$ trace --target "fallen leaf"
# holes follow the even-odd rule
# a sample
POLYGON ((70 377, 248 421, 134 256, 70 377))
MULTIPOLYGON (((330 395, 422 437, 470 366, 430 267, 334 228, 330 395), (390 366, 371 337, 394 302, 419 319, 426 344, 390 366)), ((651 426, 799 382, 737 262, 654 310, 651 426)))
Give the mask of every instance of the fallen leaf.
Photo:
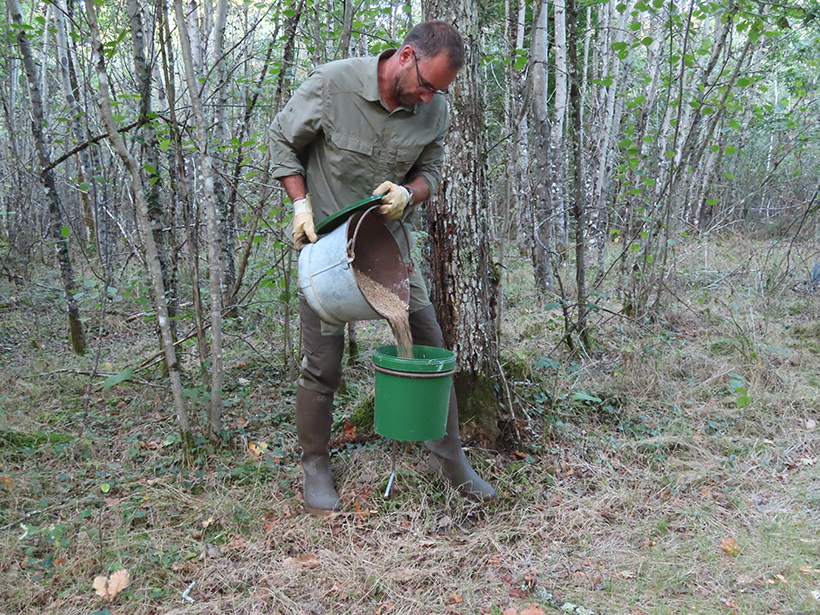
POLYGON ((736 540, 732 537, 727 537, 721 541, 721 546, 724 552, 732 556, 736 556, 740 553, 741 549, 739 545, 736 540))
POLYGON ((545 615, 544 611, 539 608, 537 608, 533 605, 529 605, 529 607, 521 611, 519 615, 545 615))
POLYGON ((223 546, 223 550, 243 551, 246 549, 247 545, 244 537, 240 535, 236 535, 233 539, 223 546))
POLYGON ((260 456, 264 454, 267 450, 268 446, 266 442, 260 441, 250 440, 249 445, 249 449, 252 454, 256 456, 260 456))
POLYGON ((621 570, 620 573, 621 578, 628 579, 633 579, 636 577, 635 576, 634 572, 627 570, 621 570))
POLYGON ((349 423, 345 423, 343 430, 344 438, 351 438, 355 437, 356 433, 356 429, 355 425, 349 423))
POLYGON ((58 567, 63 564, 67 562, 67 558, 63 557, 59 557, 55 559, 54 559, 53 563, 56 569, 56 567, 58 567))
POLYGON ((248 426, 249 422, 246 417, 241 417, 237 419, 237 428, 242 429, 248 426))
POLYGON ((463 598, 460 596, 454 593, 448 600, 447 604, 458 604, 462 602, 463 602, 463 598))
POLYGON ((503 613, 503 615, 518 615, 518 613, 517 609, 511 607, 511 608, 506 609, 503 613))
POLYGON ((737 607, 737 603, 732 599, 730 598, 723 601, 722 601, 725 606, 730 609, 736 609, 737 607))
POLYGON ((202 527, 205 528, 209 527, 211 525, 215 522, 215 520, 213 516, 212 516, 207 519, 203 521, 202 522, 202 527))
POLYGON ((99 596, 105 600, 110 601, 119 593, 128 587, 130 580, 130 573, 125 568, 112 573, 108 578, 104 576, 99 576, 94 579, 93 586, 99 596))
POLYGON ((0 483, 1 483, 10 491, 14 489, 14 484, 11 478, 7 477, 0 477, 0 483))
POLYGON ((377 615, 382 615, 382 614, 387 612, 393 608, 394 604, 389 602, 388 603, 384 603, 379 605, 377 611, 376 610, 377 615))
POLYGON ((307 554, 299 556, 286 558, 283 562, 283 566, 293 568, 303 567, 309 569, 314 569, 320 567, 321 563, 315 555, 307 554))
POLYGON ((811 419, 807 419, 805 424, 807 431, 811 431, 815 429, 817 424, 815 420, 811 419))

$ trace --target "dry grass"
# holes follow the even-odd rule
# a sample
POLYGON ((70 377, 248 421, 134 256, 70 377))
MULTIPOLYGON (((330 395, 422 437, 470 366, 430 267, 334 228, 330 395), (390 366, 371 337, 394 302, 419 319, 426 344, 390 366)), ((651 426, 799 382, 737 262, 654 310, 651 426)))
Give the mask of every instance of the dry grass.
MULTIPOLYGON (((820 475, 818 302, 816 296, 792 290, 794 280, 780 274, 779 290, 766 286, 783 262, 782 248, 731 240, 687 246, 667 284, 675 294, 655 317, 639 324, 600 313, 594 331, 597 346, 585 357, 567 357, 556 346, 561 324, 558 313, 539 310, 522 265, 510 264, 502 351, 511 373, 523 441, 511 450, 467 450, 476 467, 495 484, 502 497, 484 507, 461 499, 427 469, 422 447, 411 443, 399 446, 397 482, 391 500, 383 497, 391 463, 389 443, 375 437, 343 439, 342 419, 373 387, 366 363, 346 368, 346 393, 340 395, 334 468, 346 511, 329 518, 314 518, 302 512, 291 386, 277 368, 275 337, 261 325, 235 331, 265 353, 263 358, 239 341, 227 349, 230 446, 214 450, 203 445, 191 467, 183 467, 166 390, 155 372, 108 391, 95 390, 85 406, 84 388, 95 357, 71 357, 60 340, 61 327, 38 301, 9 300, 20 291, 0 285, 0 445, 3 456, 0 496, 0 613, 121 614, 281 613, 286 614, 495 614, 532 604, 554 613, 548 594, 608 615, 820 613, 820 475), (123 566, 131 572, 131 586, 110 604, 99 602, 91 586, 94 577, 123 566), (274 459, 262 460, 247 451, 249 438, 265 440, 274 459), (738 409, 737 381, 744 382, 752 403, 738 409), (740 552, 727 554, 720 543, 731 536, 740 552), (546 355, 559 367, 537 361, 546 355)), ((152 354, 155 345, 143 324, 124 313, 107 318, 102 371, 117 372, 134 359, 152 354)), ((386 324, 359 327, 363 352, 390 339, 386 324)))

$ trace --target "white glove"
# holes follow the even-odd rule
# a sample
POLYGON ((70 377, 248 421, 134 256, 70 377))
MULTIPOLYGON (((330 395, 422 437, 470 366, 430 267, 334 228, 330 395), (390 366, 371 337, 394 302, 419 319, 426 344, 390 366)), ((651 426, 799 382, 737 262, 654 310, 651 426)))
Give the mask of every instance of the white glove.
POLYGON ((300 250, 309 243, 314 243, 319 239, 315 231, 314 218, 310 201, 310 193, 305 198, 297 199, 293 204, 294 208, 293 231, 292 231, 294 246, 296 250, 300 250))
POLYGON ((378 211, 389 220, 393 220, 399 218, 411 200, 413 194, 405 187, 385 180, 373 193, 373 195, 387 193, 382 198, 382 204, 378 211))

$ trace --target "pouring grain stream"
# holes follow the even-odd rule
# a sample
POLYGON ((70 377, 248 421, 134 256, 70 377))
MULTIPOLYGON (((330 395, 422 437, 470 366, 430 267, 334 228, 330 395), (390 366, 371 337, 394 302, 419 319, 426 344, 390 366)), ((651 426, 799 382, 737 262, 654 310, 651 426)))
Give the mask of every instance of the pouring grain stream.
POLYGON ((375 310, 387 319, 395 336, 397 345, 397 355, 402 358, 413 359, 412 342, 412 335, 409 323, 408 304, 400 299, 397 293, 380 284, 368 276, 362 271, 354 267, 354 273, 358 285, 362 293, 375 310))

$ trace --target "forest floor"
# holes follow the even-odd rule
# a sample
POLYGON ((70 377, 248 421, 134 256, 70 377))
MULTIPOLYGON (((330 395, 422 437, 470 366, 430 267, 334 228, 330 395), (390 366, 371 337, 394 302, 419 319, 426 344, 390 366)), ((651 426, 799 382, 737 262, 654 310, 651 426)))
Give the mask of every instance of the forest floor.
MULTIPOLYGON (((215 448, 201 440, 193 461, 184 465, 167 386, 157 368, 142 369, 116 386, 104 388, 105 377, 138 365, 157 351, 156 335, 134 296, 109 306, 102 320, 92 302, 84 304, 91 350, 83 358, 72 355, 67 347, 58 274, 28 263, 26 282, 4 275, 0 287, 0 614, 53 614, 448 614, 783 615, 820 614, 820 291, 812 292, 811 273, 818 246, 726 237, 680 244, 658 310, 640 322, 601 311, 591 317, 593 349, 572 357, 560 343, 561 315, 537 298, 526 266, 510 262, 505 275, 501 352, 516 408, 505 424, 520 438, 495 449, 466 441, 468 457, 500 494, 485 506, 463 500, 427 468, 421 444, 400 443, 392 498, 383 497, 391 466, 391 442, 350 425, 350 415, 373 391, 373 374, 368 357, 376 345, 391 342, 386 324, 370 323, 357 326, 362 359, 345 369, 345 387, 338 397, 332 464, 345 511, 327 518, 310 517, 301 507, 298 451, 293 420, 294 388, 281 364, 281 315, 248 309, 240 320, 226 321, 225 446, 215 448), (110 602, 95 593, 94 578, 127 569, 130 583, 120 592, 118 575, 109 580, 110 602)), ((604 283, 592 298, 607 310, 620 310, 604 283)), ((202 392, 188 384, 198 419, 205 413, 202 392)), ((190 375, 193 347, 183 346, 190 375)))

